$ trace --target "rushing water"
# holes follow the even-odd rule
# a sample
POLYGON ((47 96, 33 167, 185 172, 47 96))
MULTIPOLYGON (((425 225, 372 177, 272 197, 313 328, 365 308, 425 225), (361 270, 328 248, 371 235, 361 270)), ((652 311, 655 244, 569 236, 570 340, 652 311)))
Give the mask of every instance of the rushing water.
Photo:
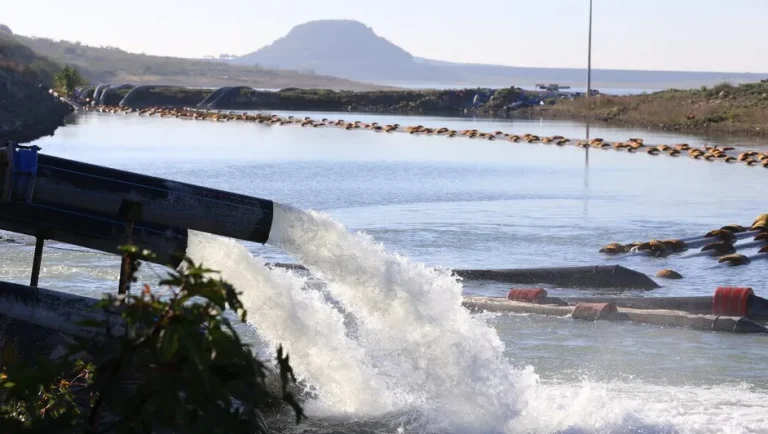
MULTIPOLYGON (((354 230, 363 230, 385 247, 365 236, 351 235, 322 215, 293 213, 275 246, 245 245, 255 258, 234 242, 196 234, 190 247, 209 264, 220 264, 228 280, 249 288, 245 295, 260 339, 269 345, 285 343, 317 398, 310 407, 317 415, 345 415, 390 432, 397 428, 479 432, 768 432, 766 348, 765 336, 740 336, 625 324, 575 322, 565 319, 511 315, 471 316, 457 306, 460 293, 503 295, 505 285, 464 282, 463 288, 442 272, 418 264, 456 268, 620 263, 648 273, 670 267, 687 276, 650 293, 629 292, 635 296, 709 294, 719 285, 751 285, 760 295, 767 283, 764 261, 737 268, 718 267, 710 258, 604 258, 596 251, 607 242, 696 235, 727 223, 748 223, 762 211, 759 190, 768 172, 755 167, 575 148, 325 129, 202 122, 90 114, 40 142, 41 152, 244 193, 321 211, 354 230), (303 278, 264 267, 263 260, 300 260, 329 285, 320 291, 306 290, 303 278)), ((94 296, 115 286, 118 273, 115 258, 51 243, 45 254, 40 285, 94 296)), ((514 132, 585 137, 583 124, 559 122, 387 117, 346 114, 308 114, 312 116, 514 132)), ((614 141, 639 136, 652 143, 719 143, 761 145, 751 140, 702 138, 593 127, 589 134, 614 141)), ((0 246, 1 278, 21 282, 28 278, 32 247, 28 240, 0 246)), ((577 291, 552 288, 554 294, 572 294, 577 291)))

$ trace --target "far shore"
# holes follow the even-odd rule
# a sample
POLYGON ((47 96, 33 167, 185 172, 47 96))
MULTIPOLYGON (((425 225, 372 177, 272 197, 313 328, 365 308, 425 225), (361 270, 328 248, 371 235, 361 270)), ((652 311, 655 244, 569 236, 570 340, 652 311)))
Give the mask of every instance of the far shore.
MULTIPOLYGON (((474 115, 508 117, 512 116, 589 121, 625 127, 645 128, 698 134, 760 136, 768 136, 768 79, 758 83, 736 85, 722 84, 714 87, 689 90, 668 90, 644 94, 617 96, 597 94, 588 98, 580 94, 534 91, 517 88, 490 89, 486 88, 433 90, 400 89, 358 92, 291 88, 274 91, 260 91, 245 87, 233 88, 230 92, 214 94, 214 89, 189 88, 168 86, 144 89, 133 94, 129 101, 123 100, 132 89, 122 89, 107 93, 100 101, 106 106, 128 105, 135 108, 158 107, 193 107, 216 110, 266 110, 388 113, 426 115, 474 115)), ((93 96, 93 89, 84 92, 81 96, 86 101, 93 96)))

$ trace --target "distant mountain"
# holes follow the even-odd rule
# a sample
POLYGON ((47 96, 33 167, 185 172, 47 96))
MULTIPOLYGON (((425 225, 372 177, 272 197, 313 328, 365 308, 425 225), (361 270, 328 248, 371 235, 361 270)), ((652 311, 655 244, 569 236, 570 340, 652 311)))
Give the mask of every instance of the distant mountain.
POLYGON ((380 82, 394 81, 399 82, 433 82, 437 80, 442 82, 455 81, 461 79, 447 69, 423 63, 406 51, 389 41, 375 34, 372 29, 357 21, 349 20, 322 20, 310 22, 296 26, 285 36, 262 48, 255 52, 234 59, 235 63, 274 68, 297 70, 342 77, 354 80, 364 76, 367 81, 380 82))
POLYGON ((27 64, 48 66, 41 61, 33 62, 35 56, 62 64, 76 66, 92 84, 106 83, 117 84, 123 83, 140 84, 168 84, 181 86, 214 87, 229 85, 240 85, 258 88, 285 88, 289 87, 364 90, 382 88, 376 85, 309 73, 233 64, 221 59, 214 60, 188 59, 131 53, 115 47, 95 47, 71 42, 11 35, 10 29, 0 27, 0 61, 5 58, 6 51, 15 53, 15 58, 21 58, 27 64))
MULTIPOLYGON (((454 63, 415 57, 405 50, 375 33, 372 29, 357 21, 347 20, 320 20, 297 25, 287 35, 256 51, 230 61, 241 64, 311 72, 382 84, 424 86, 486 86, 490 87, 531 86, 540 83, 554 83, 584 88, 586 70, 578 68, 542 68, 454 63)), ((764 74, 705 72, 656 71, 592 69, 594 87, 634 89, 659 89, 671 87, 687 88, 718 84, 724 81, 735 83, 754 82, 768 77, 768 73, 764 74)))

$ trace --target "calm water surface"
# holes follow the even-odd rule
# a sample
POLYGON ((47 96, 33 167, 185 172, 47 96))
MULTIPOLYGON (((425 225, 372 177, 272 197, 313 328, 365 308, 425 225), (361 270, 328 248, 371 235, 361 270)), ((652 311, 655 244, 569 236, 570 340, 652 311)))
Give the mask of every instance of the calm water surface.
MULTIPOLYGON (((389 248, 428 264, 454 268, 502 268, 573 265, 620 264, 651 274, 668 267, 684 274, 682 281, 662 281, 663 288, 650 292, 628 292, 637 296, 710 295, 718 285, 750 285, 765 296, 768 277, 764 260, 739 268, 719 267, 711 258, 606 258, 597 252, 604 243, 691 236, 730 223, 749 224, 756 215, 768 211, 759 191, 768 177, 767 169, 641 154, 540 145, 313 128, 277 127, 233 122, 217 123, 113 115, 87 114, 51 137, 37 141, 44 153, 224 189, 327 212, 352 229, 367 231, 389 248)), ((565 319, 501 315, 492 320, 514 361, 522 366, 531 364, 547 383, 577 385, 588 380, 630 390, 626 394, 653 393, 670 399, 684 387, 704 388, 692 394, 712 394, 724 387, 737 401, 752 393, 768 390, 767 337, 718 334, 626 324, 580 323, 565 319)), ((41 286, 95 296, 116 286, 118 274, 116 258, 50 242, 44 258, 41 286)), ((579 123, 527 120, 503 120, 316 113, 291 113, 296 116, 463 128, 584 138, 585 126, 579 123)), ((647 143, 723 143, 756 147, 768 144, 753 139, 697 137, 593 126, 589 135, 614 141, 643 136, 647 143)), ((33 243, 19 236, 23 244, 0 245, 1 278, 24 283, 28 279, 33 243)), ((507 285, 465 282, 466 294, 504 295, 507 285)), ((247 245, 254 254, 276 261, 291 261, 285 254, 269 246, 247 245)), ((552 293, 566 295, 580 292, 553 288, 552 293)))

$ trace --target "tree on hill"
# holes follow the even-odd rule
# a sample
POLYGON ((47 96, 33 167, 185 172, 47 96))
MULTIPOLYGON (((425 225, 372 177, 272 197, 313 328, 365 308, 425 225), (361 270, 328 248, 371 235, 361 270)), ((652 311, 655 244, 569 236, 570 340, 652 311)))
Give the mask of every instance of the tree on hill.
POLYGON ((80 73, 77 69, 66 65, 62 70, 54 76, 54 88, 59 91, 65 94, 70 94, 77 88, 88 84, 88 82, 80 73))

